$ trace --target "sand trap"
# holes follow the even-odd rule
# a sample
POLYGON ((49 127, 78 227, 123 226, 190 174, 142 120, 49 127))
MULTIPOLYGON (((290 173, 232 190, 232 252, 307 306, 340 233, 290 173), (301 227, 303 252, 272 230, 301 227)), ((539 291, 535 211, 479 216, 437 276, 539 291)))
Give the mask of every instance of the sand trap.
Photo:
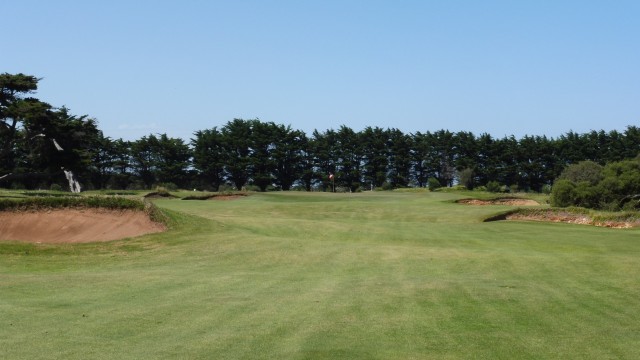
POLYGON ((137 236, 164 231, 165 227, 161 224, 152 221, 144 212, 131 210, 117 211, 98 209, 61 209, 42 212, 31 211, 17 212, 0 212, 0 241, 15 240, 38 243, 75 243, 102 242, 137 236))
POLYGON ((526 199, 503 198, 501 199, 488 200, 470 199, 464 199, 456 201, 463 204, 483 206, 486 205, 496 205, 519 206, 535 206, 540 204, 534 200, 526 199))

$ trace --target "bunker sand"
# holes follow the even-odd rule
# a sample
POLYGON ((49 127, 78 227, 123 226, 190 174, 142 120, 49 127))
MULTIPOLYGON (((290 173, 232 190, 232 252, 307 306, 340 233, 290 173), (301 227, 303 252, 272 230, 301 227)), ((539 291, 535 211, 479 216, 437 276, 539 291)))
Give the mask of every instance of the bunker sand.
POLYGON ((164 231, 164 225, 153 221, 142 211, 125 210, 120 211, 97 209, 58 209, 60 210, 42 211, 0 212, 0 241, 14 240, 37 243, 81 243, 110 241, 164 231))

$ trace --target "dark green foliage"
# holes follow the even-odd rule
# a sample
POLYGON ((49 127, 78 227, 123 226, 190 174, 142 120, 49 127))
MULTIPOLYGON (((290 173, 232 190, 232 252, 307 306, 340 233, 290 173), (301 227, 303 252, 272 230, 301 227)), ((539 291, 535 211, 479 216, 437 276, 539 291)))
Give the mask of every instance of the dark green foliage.
POLYGON ((51 191, 61 191, 63 190, 61 186, 58 184, 55 183, 51 185, 50 188, 51 191))
MULTIPOLYGON (((570 169, 563 175, 577 186, 577 197, 582 205, 594 206, 596 199, 590 186, 600 182, 598 166, 636 157, 640 152, 640 128, 631 125, 623 132, 592 131, 585 134, 569 132, 556 139, 534 136, 495 138, 485 133, 477 136, 470 132, 441 130, 406 134, 398 129, 366 128, 359 132, 343 125, 338 130, 316 131, 309 138, 302 132, 291 127, 258 120, 233 119, 220 128, 196 131, 190 143, 162 134, 144 136, 135 142, 108 138, 98 129, 97 121, 87 116, 74 116, 66 107, 56 108, 30 96, 37 88, 39 79, 27 74, 0 74, 0 187, 22 189, 67 188, 63 170, 71 170, 85 189, 149 189, 161 183, 173 183, 179 188, 214 190, 232 184, 238 189, 254 186, 261 191, 271 189, 288 190, 294 187, 327 191, 338 185, 352 191, 382 187, 385 183, 394 188, 411 186, 426 187, 430 178, 435 178, 443 186, 451 187, 457 182, 469 188, 484 186, 492 190, 497 182, 510 191, 546 191, 569 164, 570 169), (589 182, 589 186, 578 186, 581 181, 589 182), (329 174, 336 176, 330 181, 329 174)), ((634 191, 626 179, 623 184, 607 179, 604 198, 598 198, 599 206, 630 207, 636 202, 634 198, 618 199, 616 193, 634 191)))
POLYGON ((195 132, 195 138, 190 142, 194 152, 193 163, 194 167, 198 170, 198 176, 204 185, 204 188, 216 191, 223 182, 224 176, 224 167, 226 162, 224 157, 223 140, 221 132, 215 126, 214 128, 195 132))
POLYGON ((586 161, 582 161, 576 164, 569 165, 562 173, 557 179, 565 179, 577 184, 581 182, 586 182, 590 185, 594 185, 601 181, 603 177, 602 171, 604 167, 592 161, 588 160, 586 161))
MULTIPOLYGON (((411 136, 403 134, 399 129, 388 129, 389 136, 388 137, 389 164, 388 175, 389 182, 396 188, 407 187, 411 180, 411 170, 412 166, 411 155, 411 150, 413 146, 413 140, 411 136)), ((366 146, 366 139, 363 139, 363 146, 366 146)))
POLYGON ((168 137, 165 133, 158 136, 152 135, 144 136, 139 140, 131 144, 131 165, 133 170, 142 180, 147 188, 151 188, 153 184, 164 183, 172 183, 178 186, 185 186, 187 178, 187 169, 190 165, 191 151, 189 147, 184 143, 182 139, 168 137))
POLYGON ((551 195, 551 205, 560 207, 571 206, 578 206, 597 209, 617 210, 624 209, 634 209, 638 208, 640 196, 640 159, 636 159, 610 163, 603 168, 596 164, 585 162, 567 168, 555 183, 551 195))
POLYGON ((442 185, 439 180, 433 177, 431 177, 430 179, 429 177, 427 184, 428 184, 428 188, 430 191, 434 191, 442 187, 442 185))
POLYGON ((458 176, 459 180, 459 184, 462 185, 467 189, 471 190, 474 188, 475 184, 475 180, 474 178, 475 174, 473 169, 469 168, 466 168, 459 172, 458 176))
POLYGON ((551 195, 550 200, 551 205, 557 207, 567 207, 573 205, 575 201, 576 197, 576 185, 569 180, 564 180, 560 179, 562 180, 557 180, 554 184, 551 195))
POLYGON ((378 127, 366 127, 361 133, 362 140, 364 145, 362 150, 364 165, 362 169, 363 179, 364 183, 375 188, 384 187, 386 191, 394 186, 387 181, 387 170, 389 166, 388 145, 387 141, 388 137, 388 131, 378 127))
POLYGON ((496 181, 489 181, 486 185, 486 190, 489 192, 497 193, 502 191, 502 185, 496 181))

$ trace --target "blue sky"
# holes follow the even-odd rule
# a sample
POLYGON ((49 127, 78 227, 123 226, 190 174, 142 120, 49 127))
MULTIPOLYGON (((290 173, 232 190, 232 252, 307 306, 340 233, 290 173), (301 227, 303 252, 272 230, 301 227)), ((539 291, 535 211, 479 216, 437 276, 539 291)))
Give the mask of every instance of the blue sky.
POLYGON ((201 1, 68 1, 0 0, 4 31, 0 72, 31 74, 42 78, 37 97, 56 106, 66 105, 74 114, 95 117, 107 137, 133 139, 156 132, 189 140, 194 131, 223 125, 234 118, 257 119, 290 125, 307 133, 346 125, 357 131, 367 126, 394 127, 408 133, 444 129, 505 136, 544 135, 556 137, 569 131, 621 130, 640 121, 640 1, 459 1, 201 1))

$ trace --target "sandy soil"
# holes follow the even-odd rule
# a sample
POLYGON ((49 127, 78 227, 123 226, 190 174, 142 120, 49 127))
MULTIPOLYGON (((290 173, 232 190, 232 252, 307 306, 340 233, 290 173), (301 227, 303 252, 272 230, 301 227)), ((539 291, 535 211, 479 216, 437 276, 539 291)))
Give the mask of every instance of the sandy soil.
POLYGON ((477 205, 481 206, 488 205, 496 205, 519 206, 535 206, 540 204, 533 200, 525 199, 521 199, 505 198, 503 199, 488 200, 468 199, 463 199, 458 201, 458 203, 466 204, 471 205, 477 205))
POLYGON ((161 224, 152 221, 143 211, 116 211, 97 209, 61 209, 44 212, 0 212, 0 241, 7 240, 15 240, 38 243, 79 243, 108 241, 164 231, 165 227, 161 224))

